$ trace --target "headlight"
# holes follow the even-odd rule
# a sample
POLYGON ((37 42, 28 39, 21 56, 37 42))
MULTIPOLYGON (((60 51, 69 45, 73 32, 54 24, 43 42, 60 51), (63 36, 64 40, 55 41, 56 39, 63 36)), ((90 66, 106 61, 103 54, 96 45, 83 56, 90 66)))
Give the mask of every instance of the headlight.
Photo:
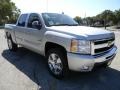
POLYGON ((88 54, 91 54, 91 48, 90 41, 84 40, 72 40, 71 42, 71 46, 70 51, 74 53, 88 54))

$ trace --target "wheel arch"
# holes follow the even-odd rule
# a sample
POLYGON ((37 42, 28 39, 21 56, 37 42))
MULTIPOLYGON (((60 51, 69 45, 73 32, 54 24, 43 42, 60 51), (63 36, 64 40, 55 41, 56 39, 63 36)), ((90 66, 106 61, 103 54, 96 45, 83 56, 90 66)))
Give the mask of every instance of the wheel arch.
POLYGON ((45 47, 45 56, 47 54, 48 50, 49 50, 53 48, 59 48, 65 53, 67 53, 66 49, 64 49, 66 48, 56 43, 50 42, 46 42, 45 47))

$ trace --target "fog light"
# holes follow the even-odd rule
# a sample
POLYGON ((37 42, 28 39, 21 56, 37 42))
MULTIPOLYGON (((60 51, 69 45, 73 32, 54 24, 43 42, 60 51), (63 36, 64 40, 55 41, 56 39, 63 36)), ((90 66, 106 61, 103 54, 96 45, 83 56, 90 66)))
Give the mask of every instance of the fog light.
POLYGON ((94 66, 94 64, 89 64, 91 65, 84 65, 79 69, 84 72, 92 71, 92 70, 94 66))
POLYGON ((89 68, 89 66, 83 66, 82 69, 84 70, 88 70, 89 68))
POLYGON ((108 62, 107 65, 110 66, 112 62, 112 60, 108 62))

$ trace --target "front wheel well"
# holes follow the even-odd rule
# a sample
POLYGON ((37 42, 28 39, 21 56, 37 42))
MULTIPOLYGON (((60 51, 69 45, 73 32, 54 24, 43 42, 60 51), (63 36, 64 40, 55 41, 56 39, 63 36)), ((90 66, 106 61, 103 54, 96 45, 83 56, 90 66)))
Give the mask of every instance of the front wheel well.
POLYGON ((61 49, 65 54, 67 52, 65 48, 62 46, 58 44, 50 42, 47 42, 45 45, 45 56, 49 50, 54 48, 58 48, 61 49))

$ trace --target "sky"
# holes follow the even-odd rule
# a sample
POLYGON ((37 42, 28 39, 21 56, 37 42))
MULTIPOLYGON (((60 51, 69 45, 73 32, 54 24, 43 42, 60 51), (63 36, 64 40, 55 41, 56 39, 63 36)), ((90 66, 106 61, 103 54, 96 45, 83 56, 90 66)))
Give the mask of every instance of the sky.
POLYGON ((79 16, 83 18, 86 17, 90 16, 94 16, 98 14, 107 9, 112 10, 112 11, 120 9, 120 0, 10 0, 15 3, 17 7, 21 10, 22 13, 29 12, 46 12, 61 13, 63 12, 68 15, 72 17, 79 16))

